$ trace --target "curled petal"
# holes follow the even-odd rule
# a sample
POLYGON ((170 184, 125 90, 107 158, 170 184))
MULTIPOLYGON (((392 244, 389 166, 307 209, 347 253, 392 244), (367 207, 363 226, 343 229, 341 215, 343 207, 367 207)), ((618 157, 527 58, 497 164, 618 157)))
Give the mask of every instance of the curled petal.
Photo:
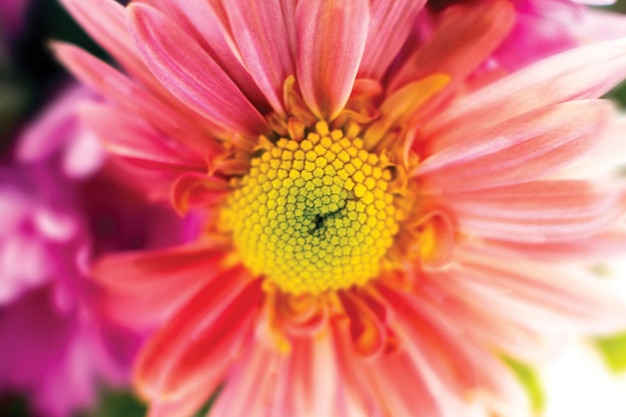
POLYGON ((386 346, 387 338, 387 330, 384 323, 378 315, 365 303, 360 298, 355 296, 350 291, 346 291, 339 294, 341 302, 346 314, 350 321, 350 333, 356 353, 363 356, 373 356, 381 353, 386 346))
POLYGON ((225 181, 204 173, 191 172, 182 175, 176 180, 172 186, 170 199, 175 210, 181 215, 186 214, 191 207, 206 207, 223 200, 227 195, 230 190, 230 185, 225 181))

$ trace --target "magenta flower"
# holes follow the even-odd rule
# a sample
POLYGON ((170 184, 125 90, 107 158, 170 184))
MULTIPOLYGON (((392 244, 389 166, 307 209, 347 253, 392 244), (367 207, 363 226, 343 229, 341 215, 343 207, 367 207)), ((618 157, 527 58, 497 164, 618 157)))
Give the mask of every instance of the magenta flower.
POLYGON ((401 0, 252 0, 135 1, 125 8, 110 0, 63 0, 70 12, 119 62, 125 74, 72 45, 56 44, 58 56, 75 74, 109 100, 83 108, 82 115, 112 154, 150 176, 149 188, 170 201, 180 214, 192 207, 205 213, 201 237, 194 243, 167 250, 141 251, 103 258, 96 266, 95 277, 120 297, 119 315, 135 322, 163 322, 142 351, 135 367, 135 385, 150 404, 150 416, 189 416, 225 381, 224 388, 210 416, 423 416, 528 415, 526 397, 501 359, 502 353, 530 361, 538 360, 569 336, 610 331, 626 324, 626 309, 583 265, 624 253, 626 244, 623 220, 625 193, 615 174, 624 158, 611 152, 619 127, 612 104, 598 98, 626 76, 626 40, 597 43, 538 61, 506 76, 487 65, 514 27, 517 10, 508 0, 480 1, 448 8, 437 20, 423 42, 410 36, 426 2, 401 0))
POLYGON ((0 346, 0 392, 19 392, 30 398, 37 412, 47 417, 67 417, 80 408, 91 406, 103 384, 127 384, 129 364, 141 340, 140 333, 132 333, 114 322, 109 315, 100 290, 90 281, 88 266, 91 256, 117 250, 179 242, 182 236, 173 226, 180 223, 165 209, 149 206, 110 176, 115 169, 108 168, 94 176, 103 164, 103 152, 94 136, 82 129, 77 116, 78 105, 87 97, 94 97, 81 88, 73 87, 49 105, 48 110, 28 127, 19 138, 14 165, 0 168, 0 346), (164 226, 171 234, 157 243, 148 233, 146 224, 152 221, 164 226), (112 196, 119 196, 119 200, 111 201, 112 196))

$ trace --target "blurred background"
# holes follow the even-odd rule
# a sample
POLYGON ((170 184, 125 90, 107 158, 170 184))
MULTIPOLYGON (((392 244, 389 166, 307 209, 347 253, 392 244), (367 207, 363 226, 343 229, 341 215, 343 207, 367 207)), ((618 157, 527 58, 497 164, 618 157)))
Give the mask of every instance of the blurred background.
MULTIPOLYGON (((63 40, 80 46, 105 60, 110 58, 73 21, 56 0, 0 0, 0 86, 0 165, 11 165, 11 157, 16 141, 34 118, 38 117, 49 102, 60 95, 71 83, 71 78, 56 61, 48 46, 50 40, 63 40)), ((567 417, 584 416, 615 417, 626 416, 626 334, 585 343, 567 350, 561 358, 544 369, 536 370, 511 360, 509 364, 527 389, 538 415, 549 417, 567 417)), ((96 394, 77 406, 46 409, 40 406, 55 399, 39 400, 38 405, 34 405, 32 385, 24 384, 25 389, 16 389, 14 385, 6 383, 3 373, 8 374, 0 357, 0 417, 65 417, 65 410, 75 417, 137 417, 145 415, 145 407, 125 387, 124 377, 114 383, 102 382, 95 390, 96 394)), ((3 320, 7 322, 9 304, 2 304, 2 271, 0 267, 0 356, 5 354, 3 347, 8 345, 18 333, 2 332, 3 320)), ((48 390, 54 395, 73 395, 74 386, 64 384, 64 378, 54 382, 54 374, 48 390)), ((626 108, 626 86, 613 91, 609 96, 626 108)), ((623 275, 626 282, 626 268, 607 271, 603 266, 598 266, 598 275, 623 275)), ((139 232, 133 231, 131 240, 124 234, 126 244, 147 239, 139 232)), ((622 0, 611 6, 611 10, 626 13, 626 0, 622 0)), ((98 230, 108 237, 111 228, 119 228, 125 225, 105 223, 104 228, 98 230)), ((614 290, 623 293, 626 301, 626 287, 617 283, 614 290)), ((6 176, 0 168, 0 189, 6 176)), ((36 349, 48 350, 45 340, 36 349)), ((0 206, 0 223, 5 213, 0 206)))

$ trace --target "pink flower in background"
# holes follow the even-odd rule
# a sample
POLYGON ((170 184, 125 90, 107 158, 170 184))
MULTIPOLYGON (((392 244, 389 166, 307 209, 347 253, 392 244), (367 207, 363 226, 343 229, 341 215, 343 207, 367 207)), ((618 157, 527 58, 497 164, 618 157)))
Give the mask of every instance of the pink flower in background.
POLYGON ((116 169, 110 166, 103 169, 104 155, 94 136, 82 129, 77 116, 78 105, 86 98, 93 96, 81 88, 73 87, 66 90, 41 116, 25 129, 18 139, 15 163, 0 168, 0 341, 0 392, 19 392, 31 399, 37 412, 46 417, 64 417, 95 402, 101 385, 125 385, 128 380, 128 367, 141 340, 141 332, 133 333, 116 324, 109 314, 101 292, 89 279, 89 263, 92 256, 116 250, 159 246, 184 240, 183 224, 168 209, 150 205, 135 195, 133 189, 121 185, 116 169), (147 225, 151 222, 158 224, 165 236, 156 236, 147 225))
POLYGON ((626 40, 596 43, 531 63, 498 78, 484 70, 514 29, 519 11, 510 0, 478 1, 450 7, 435 19, 431 33, 420 42, 409 37, 426 2, 405 0, 135 1, 125 8, 110 0, 62 1, 89 33, 117 59, 125 74, 76 47, 57 43, 58 56, 75 74, 109 100, 81 108, 83 118, 113 154, 139 172, 151 172, 146 184, 153 197, 168 198, 180 214, 194 208, 205 214, 201 237, 192 243, 171 249, 133 252, 105 257, 96 264, 95 277, 121 300, 108 306, 134 324, 163 323, 141 352, 135 368, 135 384, 155 417, 192 415, 225 380, 224 388, 210 416, 440 416, 529 415, 527 400, 500 355, 538 362, 569 337, 612 331, 626 325, 626 307, 585 268, 587 263, 626 253, 625 189, 615 174, 624 158, 613 159, 623 124, 610 103, 598 98, 626 77, 626 40))
MULTIPOLYGON (((610 1, 535 0, 511 0, 517 14, 512 29, 488 62, 487 66, 496 66, 508 72, 518 69, 535 61, 583 44, 605 40, 615 39, 626 36, 626 17, 620 14, 591 8, 587 5, 604 5, 614 3, 610 1)), ((417 38, 428 38, 437 22, 439 14, 451 5, 464 2, 460 0, 432 0, 427 3, 434 13, 426 13, 421 16, 420 23, 417 27, 417 38)))
MULTIPOLYGON (((494 55, 507 70, 513 70, 534 61, 579 45, 604 40, 614 39, 626 36, 626 17, 615 13, 595 10, 568 0, 516 0, 517 18, 515 25, 509 36, 494 55)), ((586 1, 581 1, 577 3, 597 4, 600 2, 586 1)))

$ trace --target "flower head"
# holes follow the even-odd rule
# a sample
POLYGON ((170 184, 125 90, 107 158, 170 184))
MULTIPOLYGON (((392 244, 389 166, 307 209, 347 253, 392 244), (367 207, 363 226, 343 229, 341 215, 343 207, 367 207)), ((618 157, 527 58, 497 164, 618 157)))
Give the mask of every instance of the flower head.
POLYGON ((112 1, 63 0, 70 11, 125 69, 127 76, 72 45, 56 44, 58 56, 78 77, 102 93, 110 102, 84 107, 81 115, 112 152, 143 176, 154 198, 168 196, 179 213, 198 210, 205 214, 202 236, 197 242, 171 250, 132 253, 105 258, 96 265, 96 278, 129 303, 124 307, 135 322, 163 322, 140 356, 134 381, 156 416, 190 415, 224 379, 227 383, 212 413, 231 416, 256 415, 291 416, 308 415, 461 416, 487 410, 517 415, 526 401, 498 355, 504 353, 532 361, 550 348, 558 335, 611 330, 624 323, 624 308, 582 267, 570 263, 623 252, 626 242, 620 221, 624 208, 624 192, 616 181, 607 186, 614 163, 592 178, 583 157, 614 142, 612 105, 597 98, 626 75, 626 42, 614 41, 573 50, 509 74, 480 67, 494 53, 513 27, 515 11, 509 0, 483 1, 451 7, 438 19, 431 36, 423 42, 410 37, 424 1, 134 1, 126 9, 112 1))

